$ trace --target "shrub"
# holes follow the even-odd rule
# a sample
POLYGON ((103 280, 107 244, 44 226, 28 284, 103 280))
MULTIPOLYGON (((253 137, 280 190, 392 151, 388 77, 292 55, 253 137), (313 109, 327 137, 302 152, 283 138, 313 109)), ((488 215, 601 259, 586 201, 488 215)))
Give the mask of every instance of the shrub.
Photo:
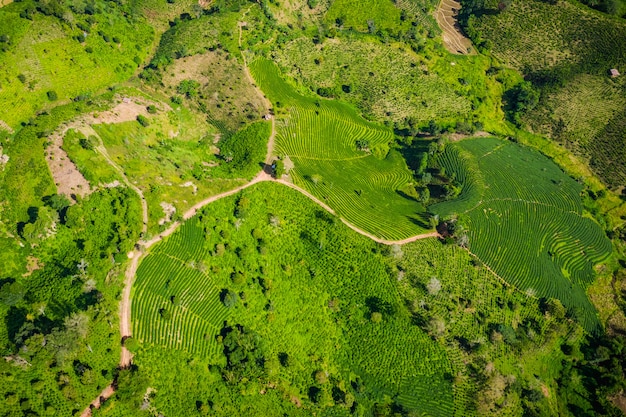
POLYGON ((155 106, 153 105, 149 105, 148 107, 147 105, 147 109, 148 113, 152 114, 156 114, 157 112, 157 110, 155 106))
POLYGON ((192 98, 198 95, 198 89, 200 86, 199 82, 192 80, 184 80, 178 85, 177 89, 178 93, 185 95, 188 98, 192 98))
POLYGON ((58 96, 56 92, 52 90, 51 90, 47 92, 47 96, 50 101, 56 101, 58 98, 58 96))
POLYGON ((92 142, 87 138, 83 138, 85 137, 79 139, 79 143, 82 148, 86 150, 93 150, 94 148, 94 146, 92 142))
POLYGON ((149 122, 147 118, 146 117, 142 115, 138 115, 137 117, 137 121, 144 127, 148 127, 149 126, 149 122))

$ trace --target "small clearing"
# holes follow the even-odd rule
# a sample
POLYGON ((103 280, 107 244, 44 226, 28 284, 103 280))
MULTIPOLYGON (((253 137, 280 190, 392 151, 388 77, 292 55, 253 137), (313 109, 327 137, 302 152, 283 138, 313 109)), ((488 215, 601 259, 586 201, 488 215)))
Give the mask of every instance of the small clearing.
POLYGON ((158 225, 162 225, 171 221, 172 217, 175 213, 177 208, 173 205, 169 203, 165 202, 161 202, 160 205, 165 215, 165 217, 159 220, 158 225))
POLYGON ((71 198, 78 196, 84 197, 93 191, 91 186, 62 148, 64 135, 71 129, 75 129, 92 134, 91 124, 113 124, 131 121, 136 119, 138 115, 148 116, 147 106, 152 103, 161 111, 170 110, 169 106, 160 103, 156 103, 140 98, 126 98, 119 98, 116 106, 110 110, 102 112, 95 112, 80 116, 73 120, 63 124, 49 137, 49 144, 46 154, 46 159, 59 194, 63 194, 71 198))
POLYGON ((13 0, 0 0, 0 7, 6 6, 7 5, 13 2, 13 0))
POLYGON ((252 81, 245 75, 245 67, 235 59, 230 59, 230 55, 220 50, 217 50, 175 60, 163 76, 163 83, 167 88, 168 94, 177 94, 177 89, 181 82, 188 80, 192 80, 199 83, 197 100, 210 109, 210 117, 216 122, 230 131, 236 131, 247 124, 252 120, 258 120, 269 111, 267 104, 257 92, 252 81))
POLYGON ((435 13, 436 20, 443 32, 442 34, 444 45, 449 52, 453 54, 459 54, 463 55, 470 54, 475 54, 474 49, 470 40, 463 33, 457 19, 459 9, 462 7, 458 0, 442 0, 439 5, 435 13))

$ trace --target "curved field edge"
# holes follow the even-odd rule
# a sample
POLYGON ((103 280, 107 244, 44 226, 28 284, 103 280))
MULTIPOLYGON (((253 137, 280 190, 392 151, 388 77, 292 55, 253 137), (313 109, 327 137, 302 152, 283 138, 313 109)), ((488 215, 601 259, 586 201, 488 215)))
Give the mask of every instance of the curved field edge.
MULTIPOLYGON (((281 368, 281 377, 297 381, 309 378, 321 361, 340 379, 357 378, 372 399, 386 395, 397 396, 404 407, 436 416, 452 415, 454 408, 452 385, 445 377, 452 369, 445 350, 412 323, 394 278, 390 275, 379 245, 355 233, 320 209, 299 193, 277 184, 262 183, 245 190, 240 194, 219 200, 204 208, 167 239, 154 247, 139 267, 133 291, 133 334, 146 350, 153 346, 194 354, 215 365, 223 364, 222 347, 217 336, 225 323, 238 323, 259 334, 267 349, 266 360, 285 352, 299 366, 295 368, 281 368), (241 294, 235 306, 225 307, 224 294, 229 292, 241 294), (381 312, 382 320, 379 324, 369 319, 373 312, 381 312), (437 399, 432 398, 433 385, 438 388, 437 399), (314 362, 309 355, 312 349, 316 352, 314 362)), ((314 407, 305 394, 301 400, 306 407, 314 407)), ((271 378, 261 384, 272 384, 271 378)))
POLYGON ((400 240, 420 234, 429 229, 428 218, 423 205, 414 199, 404 196, 399 190, 412 181, 411 174, 401 156, 390 147, 394 141, 393 131, 383 126, 369 122, 359 116, 355 109, 344 103, 316 98, 302 96, 286 81, 281 77, 277 65, 262 57, 250 63, 250 70, 259 85, 273 103, 277 129, 275 153, 282 158, 290 157, 295 166, 289 174, 292 181, 326 203, 349 222, 362 229, 379 237, 390 240, 400 240))
POLYGON ((571 316, 577 318, 587 331, 596 331, 599 327, 596 311, 586 294, 586 288, 594 281, 594 266, 607 259, 612 251, 611 243, 600 226, 584 214, 580 194, 582 186, 564 173, 551 161, 537 151, 493 138, 464 140, 449 146, 440 159, 441 165, 463 183, 459 199, 430 207, 433 212, 447 217, 455 213, 466 230, 469 250, 508 283, 532 296, 559 299, 569 311, 571 316))

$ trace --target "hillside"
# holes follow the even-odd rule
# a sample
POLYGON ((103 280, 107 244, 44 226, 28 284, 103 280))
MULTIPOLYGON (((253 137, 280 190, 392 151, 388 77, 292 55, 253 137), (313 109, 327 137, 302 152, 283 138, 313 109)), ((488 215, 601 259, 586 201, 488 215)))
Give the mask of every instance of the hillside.
POLYGON ((626 74, 626 11, 623 0, 580 2, 573 0, 259 0, 24 0, 0 2, 0 349, 0 416, 444 416, 618 416, 626 413, 626 302, 625 75, 611 76, 610 68, 626 74))

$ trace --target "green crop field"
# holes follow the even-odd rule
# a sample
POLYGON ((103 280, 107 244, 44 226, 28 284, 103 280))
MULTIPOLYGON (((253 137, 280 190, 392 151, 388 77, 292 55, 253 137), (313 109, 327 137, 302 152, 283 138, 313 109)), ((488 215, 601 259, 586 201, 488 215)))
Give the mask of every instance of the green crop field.
POLYGON ((401 239, 422 232, 429 227, 423 206, 416 201, 402 196, 398 191, 412 181, 411 175, 404 161, 396 151, 388 149, 394 135, 389 129, 362 119, 353 108, 339 102, 305 97, 297 93, 288 83, 281 79, 277 67, 269 61, 260 59, 252 64, 251 69, 260 86, 267 94, 280 113, 287 108, 288 114, 277 119, 276 154, 289 156, 296 166, 290 175, 294 182, 324 201, 346 220, 363 229, 378 236, 389 239, 401 239), (371 152, 358 151, 356 143, 360 140, 367 142, 371 152))
POLYGON ((572 66, 575 72, 584 71, 602 75, 607 74, 608 69, 626 65, 626 54, 623 49, 614 47, 626 43, 626 23, 590 9, 571 1, 560 1, 555 5, 536 0, 514 0, 506 10, 500 13, 487 13, 473 21, 473 26, 484 40, 488 41, 494 53, 501 61, 526 73, 561 67, 572 66))
POLYGON ((597 320, 594 309, 585 293, 594 276, 593 266, 607 257, 611 251, 611 245, 600 226, 584 214, 580 196, 582 186, 562 172, 558 167, 536 151, 496 139, 472 139, 450 146, 440 161, 449 173, 455 173, 464 186, 458 200, 431 206, 430 210, 444 217, 456 213, 466 229, 469 240, 468 248, 497 274, 520 290, 534 296, 558 298, 581 322, 589 331, 597 327, 597 320))
POLYGON ((471 19, 470 29, 475 41, 484 42, 501 62, 519 70, 543 92, 538 106, 523 117, 524 122, 531 126, 535 131, 550 136, 587 160, 592 169, 606 185, 615 189, 621 186, 626 175, 626 160, 621 153, 624 146, 624 136, 603 132, 613 130, 608 123, 615 125, 626 107, 624 100, 624 78, 610 79, 608 70, 614 68, 622 72, 626 71, 626 51, 617 45, 624 45, 626 41, 626 22, 588 8, 573 1, 560 1, 554 5, 537 0, 527 1, 512 1, 508 8, 500 13, 487 13, 471 19))
MULTIPOLYGON (((358 402, 380 399, 384 395, 398 395, 397 400, 402 406, 434 416, 447 416, 453 414, 454 404, 451 384, 443 375, 451 370, 446 352, 415 325, 410 325, 410 316, 403 304, 395 279, 387 272, 386 257, 378 253, 376 244, 345 227, 297 192, 275 184, 262 184, 237 196, 225 198, 209 206, 151 252, 139 268, 133 298, 134 335, 148 351, 150 346, 161 346, 202 356, 211 363, 221 363, 220 354, 222 347, 217 336, 225 321, 242 324, 258 334, 267 350, 266 360, 282 352, 289 356, 291 365, 280 368, 278 379, 291 382, 293 392, 308 409, 323 406, 308 399, 306 389, 315 383, 310 374, 320 367, 328 371, 332 380, 348 382, 358 376, 363 386, 358 402), (226 289, 236 291, 239 299, 236 306, 226 307, 219 295, 226 289), (382 323, 370 322, 371 312, 381 312, 382 323), (165 319, 161 309, 167 310, 172 316, 165 319), (434 386, 438 396, 430 395, 434 386)), ((157 396, 157 402, 169 411, 165 394, 157 396)))
MULTIPOLYGON (((337 39, 316 45, 306 38, 300 38, 289 43, 279 51, 277 62, 285 73, 300 81, 315 91, 319 88, 327 88, 332 91, 332 95, 355 104, 371 117, 400 121, 410 117, 425 125, 432 118, 445 122, 468 117, 470 111, 470 101, 465 97, 460 96, 454 91, 463 89, 458 83, 459 74, 449 82, 435 72, 425 71, 426 64, 405 48, 390 49, 385 45, 372 40, 356 39, 337 39)), ((443 68, 441 72, 459 71, 448 63, 447 67, 443 68)), ((480 86, 480 81, 474 80, 475 87, 480 86)))

